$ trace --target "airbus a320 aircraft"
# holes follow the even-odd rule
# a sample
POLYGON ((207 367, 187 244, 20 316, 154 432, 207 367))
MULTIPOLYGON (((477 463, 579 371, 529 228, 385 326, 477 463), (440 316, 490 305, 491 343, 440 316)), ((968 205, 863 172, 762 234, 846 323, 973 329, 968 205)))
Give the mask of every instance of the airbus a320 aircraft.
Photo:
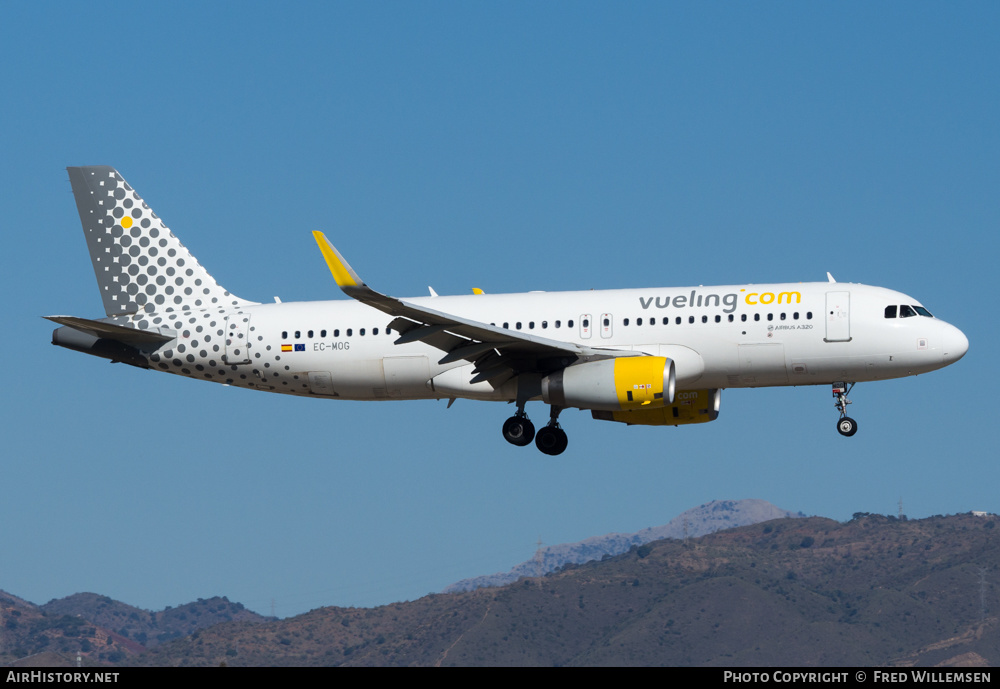
POLYGON ((514 402, 517 411, 502 424, 503 437, 517 447, 534 443, 545 454, 562 454, 569 442, 557 419, 570 406, 590 411, 595 419, 642 425, 677 425, 708 422, 718 418, 722 388, 832 384, 840 434, 852 437, 858 424, 845 413, 853 383, 917 375, 947 366, 965 355, 969 341, 958 328, 936 318, 913 297, 880 287, 829 282, 511 294, 483 294, 397 299, 369 288, 320 231, 312 233, 336 282, 352 300, 260 304, 235 297, 213 279, 114 168, 105 166, 67 168, 107 317, 95 320, 54 315, 53 344, 118 362, 233 386, 316 398, 359 400, 468 399, 514 402), (550 407, 548 423, 536 433, 525 411, 527 402, 540 399, 550 407))

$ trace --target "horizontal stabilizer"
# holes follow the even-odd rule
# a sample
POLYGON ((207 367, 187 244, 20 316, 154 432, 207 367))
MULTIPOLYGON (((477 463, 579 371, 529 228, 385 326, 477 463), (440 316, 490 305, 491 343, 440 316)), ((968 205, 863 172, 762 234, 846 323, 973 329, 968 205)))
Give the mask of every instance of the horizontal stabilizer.
POLYGON ((47 316, 46 319, 96 337, 115 341, 132 346, 139 347, 143 345, 158 345, 174 339, 173 335, 165 335, 159 332, 142 330, 117 325, 106 322, 68 316, 47 316))

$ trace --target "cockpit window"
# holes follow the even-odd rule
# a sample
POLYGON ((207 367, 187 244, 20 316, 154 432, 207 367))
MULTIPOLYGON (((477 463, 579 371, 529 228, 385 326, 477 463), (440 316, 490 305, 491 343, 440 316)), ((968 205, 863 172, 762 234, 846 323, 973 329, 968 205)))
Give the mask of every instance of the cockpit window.
POLYGON ((890 305, 885 308, 884 317, 888 319, 897 317, 897 308, 899 318, 906 318, 919 315, 920 316, 933 318, 933 315, 924 307, 917 305, 890 305))

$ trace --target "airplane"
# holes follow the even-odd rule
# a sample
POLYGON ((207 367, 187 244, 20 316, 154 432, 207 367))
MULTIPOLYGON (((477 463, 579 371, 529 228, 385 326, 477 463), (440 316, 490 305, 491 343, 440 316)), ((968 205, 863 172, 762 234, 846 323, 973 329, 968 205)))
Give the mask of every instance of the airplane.
POLYGON ((465 399, 513 402, 516 412, 502 425, 502 436, 515 447, 534 443, 544 454, 557 455, 567 449, 569 439, 557 420, 566 407, 590 411, 594 419, 635 425, 674 426, 714 421, 719 415, 722 389, 830 384, 838 414, 837 431, 847 437, 855 435, 858 423, 847 415, 848 396, 855 383, 919 375, 957 362, 968 350, 968 339, 959 329, 935 317, 913 297, 884 288, 837 281, 827 272, 827 282, 488 294, 477 288, 470 295, 396 298, 371 289, 320 231, 312 234, 337 285, 352 300, 260 303, 238 298, 218 284, 113 167, 92 166, 67 169, 107 317, 94 319, 55 315, 52 344, 129 365, 242 388, 325 399, 376 400, 465 399), (549 405, 549 420, 537 433, 524 408, 535 399, 549 405))

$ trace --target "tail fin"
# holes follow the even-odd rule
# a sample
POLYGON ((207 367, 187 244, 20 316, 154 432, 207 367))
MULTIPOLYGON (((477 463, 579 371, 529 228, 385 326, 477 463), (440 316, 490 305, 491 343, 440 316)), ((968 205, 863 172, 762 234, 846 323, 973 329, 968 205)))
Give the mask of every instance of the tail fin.
POLYGON ((205 270, 115 169, 107 166, 67 167, 81 221, 107 316, 127 315, 139 312, 178 311, 219 306, 238 306, 252 303, 234 296, 219 285, 205 270))

